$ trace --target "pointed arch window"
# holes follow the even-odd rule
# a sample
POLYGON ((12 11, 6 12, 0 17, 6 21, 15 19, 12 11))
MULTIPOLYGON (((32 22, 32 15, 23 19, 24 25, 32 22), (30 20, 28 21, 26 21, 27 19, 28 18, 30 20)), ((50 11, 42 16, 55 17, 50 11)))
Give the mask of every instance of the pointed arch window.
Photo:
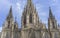
POLYGON ((10 19, 8 22, 8 29, 10 25, 10 19))
POLYGON ((32 22, 32 14, 30 12, 29 21, 31 24, 32 22))
POLYGON ((26 23, 26 15, 24 15, 24 26, 26 23))
POLYGON ((55 28, 54 23, 55 22, 52 22, 53 26, 53 28, 55 28))

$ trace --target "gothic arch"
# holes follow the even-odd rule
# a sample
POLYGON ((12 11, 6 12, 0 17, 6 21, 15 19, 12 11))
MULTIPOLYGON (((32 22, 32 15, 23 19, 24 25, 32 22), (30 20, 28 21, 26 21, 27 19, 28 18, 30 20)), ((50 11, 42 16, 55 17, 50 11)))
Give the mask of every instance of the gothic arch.
POLYGON ((32 23, 32 13, 30 13, 29 18, 29 22, 32 23))
POLYGON ((26 15, 24 15, 24 24, 26 24, 26 15))

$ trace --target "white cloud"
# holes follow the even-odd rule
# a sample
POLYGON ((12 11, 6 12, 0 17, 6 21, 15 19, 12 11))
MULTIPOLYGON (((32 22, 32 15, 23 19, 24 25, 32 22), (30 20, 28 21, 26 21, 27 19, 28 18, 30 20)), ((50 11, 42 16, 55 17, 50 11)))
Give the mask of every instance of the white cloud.
POLYGON ((3 5, 8 6, 12 4, 7 0, 0 0, 0 4, 3 5))
POLYGON ((42 16, 46 16, 48 15, 44 12, 38 13, 42 16))
POLYGON ((39 4, 36 4, 36 9, 39 10, 43 8, 43 5, 39 4))
POLYGON ((52 0, 51 5, 54 6, 58 6, 59 5, 59 1, 57 0, 52 0))
POLYGON ((17 10, 20 10, 20 6, 21 7, 20 3, 17 2, 16 4, 17 6, 17 10))
POLYGON ((43 23, 47 24, 48 22, 46 19, 43 23))
POLYGON ((59 1, 57 0, 51 0, 56 3, 57 2, 59 1))
POLYGON ((0 33, 2 31, 2 27, 0 27, 0 33))
POLYGON ((56 2, 56 0, 52 0, 55 2, 56 2))
POLYGON ((18 2, 16 4, 16 8, 14 5, 15 12, 16 10, 18 14, 19 13, 20 16, 22 11, 22 10, 21 6, 23 5, 18 2))

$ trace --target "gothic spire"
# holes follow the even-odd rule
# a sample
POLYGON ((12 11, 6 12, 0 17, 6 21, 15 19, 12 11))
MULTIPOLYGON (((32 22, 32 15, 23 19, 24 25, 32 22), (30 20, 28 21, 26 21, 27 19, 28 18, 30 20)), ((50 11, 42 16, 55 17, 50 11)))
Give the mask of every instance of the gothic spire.
POLYGON ((18 28, 18 24, 16 20, 16 17, 15 17, 14 28, 18 28))
POLYGON ((52 18, 53 16, 51 9, 51 7, 49 7, 49 17, 52 18))
POLYGON ((30 4, 28 5, 32 4, 32 0, 27 0, 27 4, 30 4))
POLYGON ((7 19, 13 18, 12 11, 12 7, 11 5, 9 12, 9 13, 7 17, 7 19))
POLYGON ((36 11, 32 2, 32 0, 27 0, 26 10, 30 13, 34 11, 36 11))
POLYGON ((37 8, 35 8, 33 3, 32 0, 28 0, 27 6, 28 5, 29 5, 31 9, 35 10, 37 8))
POLYGON ((52 13, 51 7, 49 7, 49 18, 54 19, 55 19, 55 17, 52 13))
MULTIPOLYGON (((23 28, 30 27, 30 25, 28 27, 28 24, 34 24, 34 25, 37 24, 38 26, 39 21, 39 19, 38 15, 36 11, 36 7, 35 9, 33 2, 32 4, 32 0, 27 0, 27 4, 25 8, 24 9, 22 17, 22 23, 23 27, 22 25, 23 28)), ((33 26, 33 27, 34 27, 35 26, 33 26)), ((36 27, 37 27, 37 26, 36 26, 36 27)))
POLYGON ((49 14, 48 25, 49 30, 50 29, 57 28, 57 23, 55 18, 52 13, 50 6, 49 8, 49 14))
POLYGON ((15 18, 15 26, 17 24, 16 17, 15 18))

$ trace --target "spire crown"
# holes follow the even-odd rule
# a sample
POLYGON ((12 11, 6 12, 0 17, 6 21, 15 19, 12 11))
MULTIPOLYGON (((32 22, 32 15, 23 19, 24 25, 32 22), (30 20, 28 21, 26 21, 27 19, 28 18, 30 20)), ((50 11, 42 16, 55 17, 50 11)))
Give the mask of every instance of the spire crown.
POLYGON ((15 25, 17 23, 16 20, 16 16, 15 19, 15 25))
POLYGON ((15 25, 18 25, 16 16, 15 18, 15 23, 14 21, 15 25))
POLYGON ((32 6, 32 0, 27 0, 27 4, 28 6, 32 6))
POLYGON ((49 7, 49 17, 52 18, 54 17, 51 10, 51 7, 49 7))
POLYGON ((32 0, 27 0, 28 2, 32 2, 32 0))
POLYGON ((11 5, 9 14, 12 18, 12 7, 11 5))
POLYGON ((16 20, 18 18, 15 17, 14 28, 18 28, 18 24, 16 20))
POLYGON ((12 5, 10 8, 10 14, 12 11, 12 5))
POLYGON ((11 5, 9 12, 7 19, 9 19, 13 17, 12 12, 12 7, 11 5))

